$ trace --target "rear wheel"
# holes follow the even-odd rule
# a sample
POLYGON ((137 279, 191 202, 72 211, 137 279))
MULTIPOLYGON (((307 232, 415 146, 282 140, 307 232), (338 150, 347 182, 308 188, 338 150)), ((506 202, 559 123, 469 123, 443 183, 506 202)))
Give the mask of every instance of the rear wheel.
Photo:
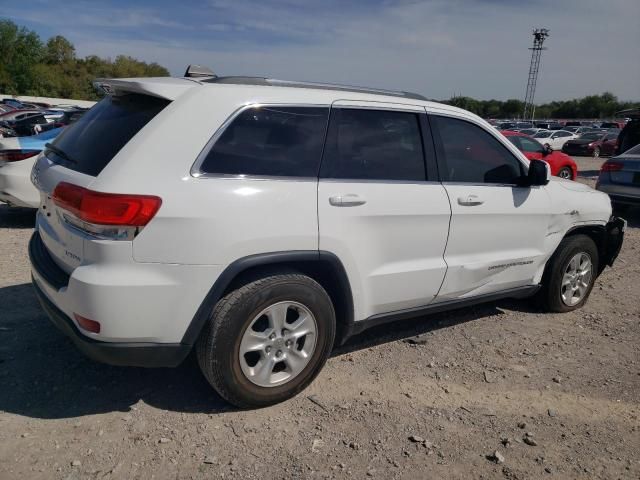
POLYGON ((599 158, 601 153, 600 149, 599 147, 595 147, 592 154, 593 158, 599 158))
POLYGON ((283 401, 295 395, 306 387, 320 371, 330 354, 335 334, 335 315, 332 303, 327 293, 317 282, 306 276, 298 274, 282 274, 269 276, 249 283, 228 294, 216 304, 209 319, 200 336, 196 347, 200 368, 209 382, 220 395, 231 403, 241 408, 262 407, 283 401))
POLYGON ((542 286, 538 299, 546 309, 555 312, 567 312, 582 307, 587 300, 592 290, 597 275, 599 258, 596 246, 592 239, 585 235, 574 235, 563 239, 548 263, 542 281, 542 286))
POLYGON ((557 176, 561 178, 570 179, 572 179, 573 176, 572 171, 569 167, 562 167, 559 171, 557 176))

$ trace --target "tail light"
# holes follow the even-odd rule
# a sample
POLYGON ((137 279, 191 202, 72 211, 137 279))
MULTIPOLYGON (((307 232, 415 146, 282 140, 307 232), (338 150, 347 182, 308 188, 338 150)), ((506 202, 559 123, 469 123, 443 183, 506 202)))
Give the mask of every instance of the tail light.
POLYGON ((53 192, 52 199, 57 206, 69 214, 64 214, 65 220, 77 227, 90 233, 114 239, 131 239, 155 216, 162 203, 161 197, 146 195, 120 194, 98 192, 65 182, 57 184, 53 192))
POLYGON ((603 164, 601 168, 601 172, 612 172, 619 171, 623 169, 623 164, 619 162, 612 161, 608 161, 603 164))
POLYGON ((0 151, 0 161, 10 162, 14 162, 24 160, 35 156, 39 154, 41 150, 10 149, 12 150, 6 150, 0 151))

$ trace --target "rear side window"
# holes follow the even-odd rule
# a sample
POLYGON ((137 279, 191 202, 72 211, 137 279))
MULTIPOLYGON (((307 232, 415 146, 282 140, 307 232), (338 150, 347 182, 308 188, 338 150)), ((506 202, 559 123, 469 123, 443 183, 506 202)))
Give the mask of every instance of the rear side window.
POLYGON ((254 107, 242 111, 225 130, 207 154, 200 168, 201 173, 237 175, 290 176, 297 177, 317 177, 321 158, 329 111, 329 107, 254 107))
POLYGON ((453 118, 440 116, 433 116, 439 134, 445 161, 445 172, 441 172, 443 181, 458 182, 500 184, 513 184, 524 173, 522 164, 513 154, 492 135, 473 123, 453 118))
POLYGON ((378 110, 337 108, 332 110, 321 174, 322 178, 379 180, 422 181, 426 179, 423 147, 418 115, 413 113, 378 110))
POLYGON ((123 147, 153 118, 171 102, 167 100, 145 95, 129 94, 121 96, 108 96, 98 103, 75 122, 64 130, 53 143, 57 150, 63 151, 68 160, 49 149, 47 157, 54 161, 62 163, 68 168, 92 176, 97 176, 123 147))

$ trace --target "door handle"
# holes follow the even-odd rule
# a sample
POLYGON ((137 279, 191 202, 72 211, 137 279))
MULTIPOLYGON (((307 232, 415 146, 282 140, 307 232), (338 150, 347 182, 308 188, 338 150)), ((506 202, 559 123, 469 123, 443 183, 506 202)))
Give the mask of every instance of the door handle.
POLYGON ((484 201, 482 200, 476 195, 471 194, 471 195, 464 196, 458 197, 458 202, 460 205, 467 206, 473 206, 480 205, 484 203, 484 201))
POLYGON ((329 197, 329 203, 333 206, 340 207, 344 207, 359 206, 365 204, 366 200, 359 196, 355 194, 347 194, 343 195, 340 195, 329 197))

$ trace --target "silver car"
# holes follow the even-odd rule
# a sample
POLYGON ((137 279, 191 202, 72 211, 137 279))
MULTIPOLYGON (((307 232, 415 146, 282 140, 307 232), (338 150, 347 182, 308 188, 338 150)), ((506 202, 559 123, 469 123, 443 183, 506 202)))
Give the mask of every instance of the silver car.
POLYGON ((640 205, 640 144, 617 156, 609 159, 603 164, 596 185, 596 189, 606 193, 610 196, 613 205, 617 207, 631 205, 640 205))

